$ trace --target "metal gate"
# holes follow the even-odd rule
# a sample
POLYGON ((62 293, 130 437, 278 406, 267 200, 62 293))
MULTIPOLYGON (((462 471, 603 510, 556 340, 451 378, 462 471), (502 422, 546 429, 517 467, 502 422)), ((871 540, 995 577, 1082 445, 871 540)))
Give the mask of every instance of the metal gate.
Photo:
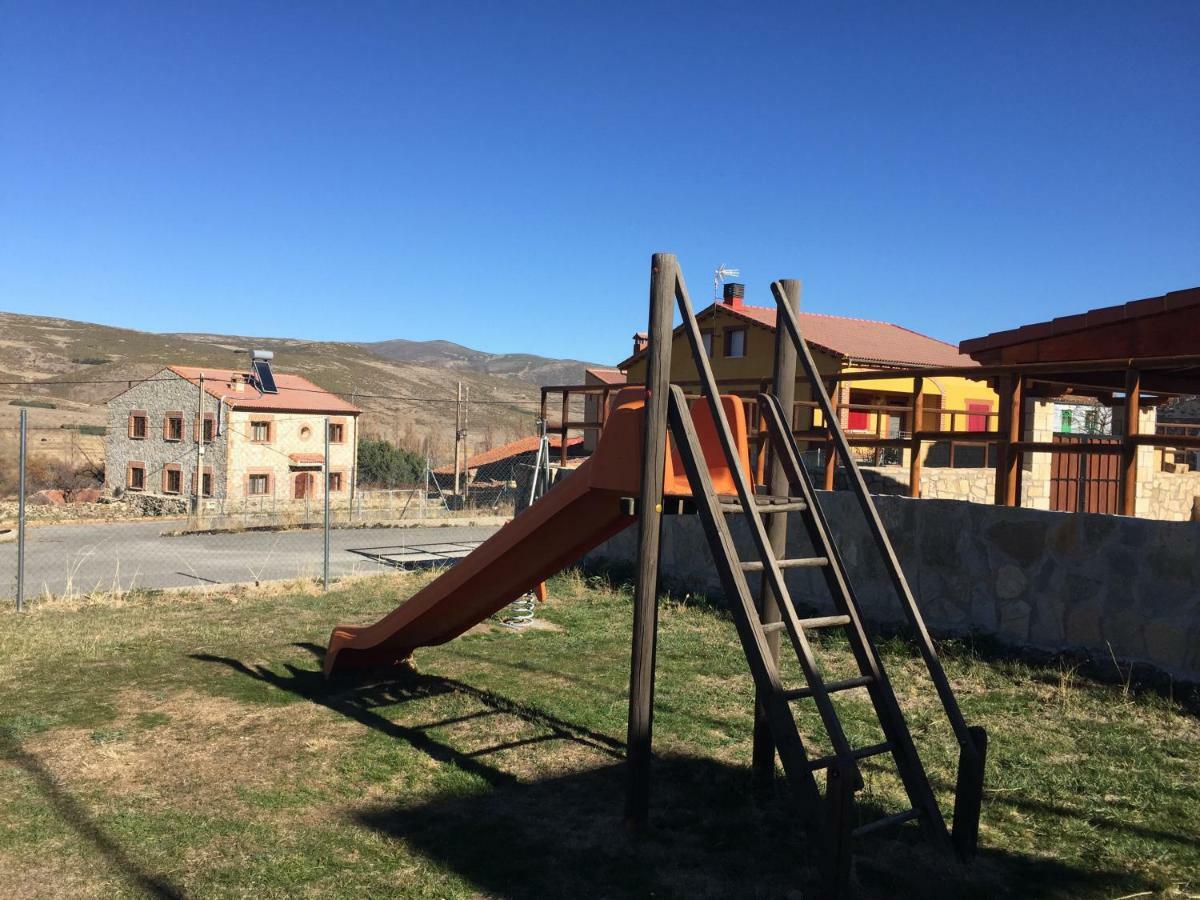
MULTIPOLYGON (((1120 455, 1112 453, 1070 453, 1054 452, 1052 458, 1050 489, 1051 509, 1058 511, 1117 514, 1120 485, 1120 455)), ((1055 434, 1053 441, 1058 444, 1120 445, 1120 439, 1069 434, 1055 434)))

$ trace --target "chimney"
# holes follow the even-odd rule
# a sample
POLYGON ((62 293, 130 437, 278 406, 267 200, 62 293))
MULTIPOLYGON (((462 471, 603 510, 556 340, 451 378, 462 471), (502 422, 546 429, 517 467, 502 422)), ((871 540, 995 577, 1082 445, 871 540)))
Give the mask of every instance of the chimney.
POLYGON ((633 354, 635 355, 645 350, 648 346, 648 334, 639 332, 633 336, 633 354))
POLYGON ((242 375, 238 374, 234 374, 231 379, 230 386, 233 391, 239 393, 244 392, 244 380, 242 375))
POLYGON ((744 284, 738 283, 725 283, 724 288, 723 303, 733 308, 742 308, 744 305, 744 284))

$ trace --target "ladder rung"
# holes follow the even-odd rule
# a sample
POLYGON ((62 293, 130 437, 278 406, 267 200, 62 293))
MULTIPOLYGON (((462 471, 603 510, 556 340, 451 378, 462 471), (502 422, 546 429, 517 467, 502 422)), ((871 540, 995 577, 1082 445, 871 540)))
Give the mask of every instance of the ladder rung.
MULTIPOLYGON (((832 616, 818 617, 797 620, 802 629, 814 629, 843 626, 850 624, 850 617, 846 615, 836 615, 832 616)), ((770 633, 784 629, 786 625, 782 620, 761 625, 764 633, 770 633)))
MULTIPOLYGON (((757 495, 755 499, 756 507, 761 514, 802 511, 808 509, 807 505, 801 498, 757 495)), ((720 504, 726 514, 736 514, 744 511, 739 498, 733 497, 720 497, 720 504)))
POLYGON ((914 809, 909 810, 879 819, 853 829, 852 836, 857 838, 875 831, 918 818, 920 814, 914 809))
MULTIPOLYGON (((782 559, 776 561, 777 566, 781 569, 822 567, 828 565, 829 561, 827 557, 821 557, 782 559)), ((740 566, 743 571, 750 572, 758 572, 764 570, 764 563, 756 561, 750 562, 741 562, 740 566)))
MULTIPOLYGON (((882 743, 861 748, 852 751, 851 756, 854 760, 859 760, 882 754, 894 750, 894 744, 888 740, 882 743)), ((809 765, 811 770, 815 771, 826 768, 834 764, 839 759, 835 754, 810 761, 809 765)))
POLYGON ((816 617, 799 620, 800 626, 805 629, 816 629, 849 625, 851 621, 849 615, 833 615, 831 616, 816 617))
MULTIPOLYGON (((840 681, 827 683, 825 687, 826 693, 831 694, 864 686, 870 685, 874 680, 873 676, 860 676, 840 681)), ((813 691, 811 687, 805 687, 783 691, 782 695, 785 700, 803 699, 813 696, 813 691)))

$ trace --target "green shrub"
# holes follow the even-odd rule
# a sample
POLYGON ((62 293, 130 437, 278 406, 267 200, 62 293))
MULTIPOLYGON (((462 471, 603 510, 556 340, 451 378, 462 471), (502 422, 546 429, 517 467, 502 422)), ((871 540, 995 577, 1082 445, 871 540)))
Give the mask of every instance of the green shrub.
POLYGON ((82 365, 102 365, 111 362, 110 359, 103 357, 84 357, 80 358, 73 358, 71 362, 82 365))
POLYGON ((420 455, 396 446, 385 440, 374 440, 364 439, 359 441, 357 451, 358 484, 365 486, 393 488, 402 485, 415 485, 424 477, 425 459, 420 455))

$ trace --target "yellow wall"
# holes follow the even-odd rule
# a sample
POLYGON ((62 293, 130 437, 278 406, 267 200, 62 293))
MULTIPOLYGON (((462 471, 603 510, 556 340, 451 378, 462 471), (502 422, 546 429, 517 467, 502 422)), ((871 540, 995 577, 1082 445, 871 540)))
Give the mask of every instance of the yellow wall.
MULTIPOLYGON (((702 332, 710 330, 714 333, 711 362, 716 378, 741 393, 753 394, 761 383, 770 384, 773 369, 775 336, 773 329, 746 320, 719 307, 699 320, 702 332), (747 332, 747 352, 743 358, 725 358, 724 331, 729 328, 745 328, 747 332)), ((958 377, 923 378, 923 394, 941 396, 943 410, 965 410, 967 401, 989 401, 994 412, 998 407, 998 397, 984 382, 958 377)), ((905 396, 887 400, 890 405, 908 405, 913 387, 912 378, 891 378, 887 379, 849 381, 849 388, 875 394, 892 392, 905 396)), ((673 382, 699 381, 686 334, 681 331, 675 335, 672 348, 671 377, 673 382)), ((822 376, 841 371, 843 363, 837 358, 813 348, 814 359, 822 376)), ((629 384, 645 383, 645 357, 632 363, 627 371, 629 384)), ((811 400, 806 380, 799 379, 796 400, 811 400)), ((967 431, 967 415, 954 416, 954 430, 967 431)), ((798 415, 797 427, 803 428, 821 423, 818 415, 813 423, 798 415)), ((951 415, 942 414, 942 430, 951 430, 951 415)), ((869 414, 869 430, 875 432, 878 427, 877 416, 869 414)), ((848 371, 873 371, 867 366, 852 366, 848 371)), ((992 418, 988 428, 996 427, 992 418)))

